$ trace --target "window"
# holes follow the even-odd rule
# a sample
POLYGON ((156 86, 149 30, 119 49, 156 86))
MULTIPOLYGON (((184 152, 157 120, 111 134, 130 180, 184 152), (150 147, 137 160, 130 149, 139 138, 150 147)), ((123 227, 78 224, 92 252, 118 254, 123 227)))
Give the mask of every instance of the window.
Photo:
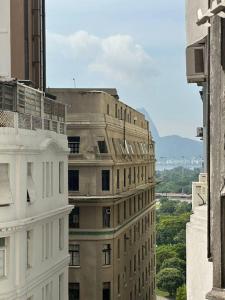
POLYGON ((79 207, 75 207, 71 212, 69 216, 69 227, 72 228, 79 228, 80 226, 79 222, 80 218, 80 209, 79 207))
POLYGON ((59 162, 59 193, 62 194, 64 193, 64 162, 60 161, 62 162, 59 162))
POLYGON ((127 216, 126 211, 127 209, 126 200, 123 202, 124 206, 123 204, 124 208, 124 220, 125 220, 127 216))
POLYGON ((64 220, 65 219, 61 218, 59 220, 59 248, 61 251, 64 247, 64 220))
POLYGON ((68 146, 70 149, 70 153, 79 153, 80 151, 80 138, 79 136, 75 136, 73 137, 68 137, 68 146))
POLYGON ((120 239, 118 239, 117 242, 117 257, 119 260, 120 256, 120 239))
POLYGON ((136 255, 134 255, 134 272, 136 272, 136 255))
POLYGON ((107 144, 106 146, 106 141, 104 140, 100 141, 98 141, 98 146, 100 154, 101 153, 108 153, 107 144))
POLYGON ((70 266, 80 266, 80 245, 78 244, 69 244, 70 261, 70 266))
POLYGON ((133 215, 132 214, 132 200, 133 199, 129 198, 129 216, 133 215))
POLYGON ((126 187, 126 169, 124 167, 124 187, 126 187))
POLYGON ((110 289, 111 291, 111 283, 109 282, 103 282, 103 300, 109 300, 111 299, 111 295, 109 294, 111 294, 110 289))
POLYGON ((115 118, 118 118, 118 106, 119 105, 115 104, 115 118))
POLYGON ((110 108, 108 103, 107 105, 107 112, 108 116, 110 112, 110 108))
POLYGON ((102 254, 102 264, 105 265, 110 265, 111 263, 111 245, 109 244, 105 244, 103 245, 102 254))
POLYGON ((79 191, 79 170, 68 170, 68 187, 69 191, 79 191))
POLYGON ((27 231, 27 269, 31 268, 32 266, 32 233, 31 231, 27 231))
POLYGON ((117 286, 118 294, 120 294, 120 273, 118 276, 117 282, 117 286))
POLYGON ((102 170, 102 191, 109 191, 110 189, 110 171, 108 170, 102 170))
POLYGON ((6 238, 0 238, 0 278, 6 276, 6 238))
POLYGON ((80 283, 69 283, 69 299, 76 300, 80 300, 80 283))
POLYGON ((27 202, 30 203, 34 201, 35 199, 35 188, 33 178, 33 163, 29 162, 28 164, 27 162, 27 202))
POLYGON ((120 187, 120 171, 121 170, 117 169, 117 189, 121 188, 120 187))
POLYGON ((119 225, 120 223, 120 203, 118 203, 117 206, 117 221, 119 225))
POLYGON ((133 180, 134 185, 136 182, 136 167, 134 167, 133 170, 133 177, 134 175, 133 180))
POLYGON ((127 250, 127 239, 128 239, 125 233, 124 235, 124 252, 128 251, 127 250))
POLYGON ((0 201, 0 205, 9 205, 11 202, 12 204, 12 197, 10 185, 9 176, 9 164, 5 163, 0 163, 0 195, 1 193, 0 201))
MULTIPOLYGON (((46 162, 46 197, 49 197, 50 185, 50 169, 49 162, 46 162)), ((59 176, 61 175, 59 170, 59 176)), ((61 179, 60 177, 59 181, 59 183, 61 179)), ((60 167, 59 168, 60 170, 60 167)))
POLYGON ((105 228, 109 228, 110 226, 110 219, 111 211, 110 207, 104 207, 102 208, 103 216, 103 227, 105 228))
POLYGON ((131 168, 129 168, 129 176, 128 174, 129 181, 129 185, 131 185, 131 168))
POLYGON ((60 274, 59 277, 59 300, 64 300, 64 274, 60 274))

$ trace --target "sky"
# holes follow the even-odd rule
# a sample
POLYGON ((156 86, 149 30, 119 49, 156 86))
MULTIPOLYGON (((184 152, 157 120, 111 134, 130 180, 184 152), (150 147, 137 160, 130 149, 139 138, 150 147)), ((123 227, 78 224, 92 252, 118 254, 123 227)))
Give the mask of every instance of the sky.
POLYGON ((194 85, 187 85, 185 74, 185 1, 179 0, 83 0, 46 0, 47 31, 47 87, 74 87, 83 88, 88 87, 92 88, 115 87, 118 91, 121 100, 134 108, 145 107, 155 124, 161 136, 174 134, 195 139, 196 128, 202 125, 202 105, 199 95, 199 89, 194 85))

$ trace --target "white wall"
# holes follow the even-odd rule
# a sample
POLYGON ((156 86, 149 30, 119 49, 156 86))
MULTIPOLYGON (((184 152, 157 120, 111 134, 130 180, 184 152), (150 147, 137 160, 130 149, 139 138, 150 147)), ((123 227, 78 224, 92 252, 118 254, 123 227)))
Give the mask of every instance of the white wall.
POLYGON ((10 43, 11 45, 10 30, 10 0, 1 0, 0 3, 0 77, 11 77, 11 48, 10 43))

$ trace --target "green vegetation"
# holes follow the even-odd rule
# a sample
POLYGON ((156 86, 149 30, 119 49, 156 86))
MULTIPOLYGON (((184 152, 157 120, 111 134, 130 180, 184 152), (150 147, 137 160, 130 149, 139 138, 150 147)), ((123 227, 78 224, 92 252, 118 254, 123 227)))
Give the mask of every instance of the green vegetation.
POLYGON ((186 294, 186 286, 184 285, 182 286, 177 289, 176 296, 176 300, 185 300, 187 299, 186 294))
POLYGON ((166 292, 171 296, 175 297, 178 292, 178 299, 183 300, 183 294, 186 298, 186 292, 183 286, 185 284, 186 276, 186 223, 189 222, 191 211, 191 204, 186 202, 172 201, 165 197, 162 197, 157 210, 157 249, 156 247, 157 262, 156 266, 157 270, 157 286, 159 290, 166 292))
POLYGON ((197 181, 200 171, 199 169, 189 170, 191 169, 186 169, 182 167, 177 167, 177 168, 170 170, 168 170, 158 171, 156 175, 157 177, 157 181, 161 183, 157 185, 156 192, 161 193, 182 193, 191 194, 192 192, 192 181, 197 181))

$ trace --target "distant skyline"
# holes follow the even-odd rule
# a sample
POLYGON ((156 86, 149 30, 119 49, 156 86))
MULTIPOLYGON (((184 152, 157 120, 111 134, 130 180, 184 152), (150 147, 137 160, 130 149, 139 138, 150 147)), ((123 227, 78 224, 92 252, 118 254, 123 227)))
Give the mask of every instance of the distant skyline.
POLYGON ((185 15, 184 1, 177 0, 171 1, 160 0, 156 1, 150 0, 142 0, 138 2, 133 0, 66 0, 62 1, 56 0, 46 0, 47 29, 47 85, 51 87, 74 87, 73 77, 77 87, 117 87, 121 100, 135 108, 140 107, 145 107, 156 125, 161 136, 176 134, 194 139, 196 128, 202 124, 202 105, 199 99, 197 86, 187 84, 185 74, 185 15))

